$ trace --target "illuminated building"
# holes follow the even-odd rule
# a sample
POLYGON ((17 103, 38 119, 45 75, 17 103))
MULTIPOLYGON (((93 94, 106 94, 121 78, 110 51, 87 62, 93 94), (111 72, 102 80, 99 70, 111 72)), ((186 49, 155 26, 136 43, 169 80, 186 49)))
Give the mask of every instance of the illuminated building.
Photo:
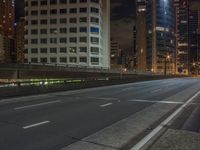
POLYGON ((188 18, 189 20, 188 14, 189 16, 189 9, 188 0, 175 0, 174 3, 176 10, 176 44, 177 42, 176 49, 177 54, 176 63, 176 70, 178 74, 188 74, 189 72, 189 37, 188 33, 189 23, 188 18))
POLYGON ((146 54, 146 66, 148 71, 151 71, 157 73, 162 73, 162 75, 165 71, 169 74, 170 74, 174 73, 175 69, 175 16, 174 1, 172 0, 149 0, 147 1, 146 10, 146 42, 146 49, 147 47, 146 54), (166 67, 165 63, 167 63, 166 67))
POLYGON ((146 71, 146 0, 137 0, 136 3, 136 16, 137 14, 136 21, 136 39, 136 68, 138 71, 142 71, 142 72, 146 71))
POLYGON ((200 33, 199 29, 200 25, 200 11, 198 10, 190 10, 189 13, 189 45, 189 70, 191 74, 195 74, 199 73, 200 61, 200 53, 199 49, 200 43, 200 33))
POLYGON ((13 38, 14 34, 14 23, 15 19, 14 6, 14 1, 12 0, 0 0, 0 44, 0 63, 11 62, 12 56, 15 49, 14 40, 13 38))
POLYGON ((25 34, 25 30, 24 28, 25 26, 25 22, 24 18, 20 18, 20 20, 16 23, 15 36, 16 47, 17 55, 17 63, 24 63, 24 46, 25 42, 24 38, 25 34))
POLYGON ((118 60, 120 55, 120 47, 118 41, 115 41, 111 39, 111 43, 110 46, 111 46, 110 50, 111 54, 110 53, 111 59, 111 68, 117 68, 118 64, 118 60))
POLYGON ((25 19, 27 23, 25 27, 26 31, 25 40, 25 49, 27 53, 25 56, 25 62, 30 63, 48 64, 57 65, 80 66, 86 67, 105 68, 110 68, 110 0, 89 0, 91 1, 83 0, 25 0, 25 19))

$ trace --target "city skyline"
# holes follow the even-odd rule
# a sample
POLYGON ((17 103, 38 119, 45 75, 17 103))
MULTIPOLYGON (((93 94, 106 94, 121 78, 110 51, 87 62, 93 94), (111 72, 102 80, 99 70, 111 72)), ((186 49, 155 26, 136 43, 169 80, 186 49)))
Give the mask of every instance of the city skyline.
MULTIPOLYGON (((134 18, 135 20, 135 0, 111 0, 111 37, 118 41, 120 45, 123 50, 127 50, 132 51, 133 46, 132 43, 132 29, 134 22, 135 24, 134 18), (122 32, 125 34, 117 34, 119 35, 114 34, 116 31, 122 33, 122 32)), ((16 9, 17 11, 16 16, 16 20, 19 20, 19 18, 24 16, 23 10, 24 6, 23 0, 15 0, 16 2, 16 9)), ((200 8, 200 2, 197 0, 190 0, 188 1, 192 2, 192 8, 195 9, 200 8)))

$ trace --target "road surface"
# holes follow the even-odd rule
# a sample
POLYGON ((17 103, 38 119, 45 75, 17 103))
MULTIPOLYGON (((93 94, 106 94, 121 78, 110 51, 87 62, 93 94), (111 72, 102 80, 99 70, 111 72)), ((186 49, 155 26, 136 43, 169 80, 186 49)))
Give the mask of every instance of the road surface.
POLYGON ((200 79, 189 78, 171 79, 150 81, 111 86, 64 92, 53 93, 42 95, 30 96, 19 98, 8 99, 0 101, 0 150, 38 150, 81 149, 118 149, 122 148, 127 149, 133 146, 145 136, 162 121, 165 119, 180 106, 183 104, 197 92, 200 90, 200 79))

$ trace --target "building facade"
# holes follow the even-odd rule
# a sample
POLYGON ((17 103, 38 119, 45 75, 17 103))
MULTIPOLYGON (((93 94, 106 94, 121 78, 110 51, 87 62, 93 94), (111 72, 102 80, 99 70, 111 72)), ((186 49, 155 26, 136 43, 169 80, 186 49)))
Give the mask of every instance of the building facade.
POLYGON ((147 47, 146 54, 146 65, 148 71, 151 71, 157 73, 164 73, 166 72, 170 74, 174 73, 175 69, 175 16, 174 1, 172 0, 149 0, 147 1, 146 22, 146 45, 147 43, 146 49, 147 47))
POLYGON ((188 31, 189 27, 189 9, 188 0, 175 0, 174 3, 176 10, 176 47, 177 56, 176 57, 176 72, 179 74, 189 74, 189 35, 188 31))
POLYGON ((199 50, 200 42, 200 24, 200 11, 198 10, 190 10, 189 13, 189 45, 189 70, 191 74, 199 74, 200 56, 200 48, 199 50))
POLYGON ((118 68, 118 63, 119 65, 118 61, 120 56, 120 46, 118 42, 119 41, 115 41, 111 39, 111 43, 110 46, 111 46, 110 50, 111 54, 110 53, 111 59, 110 63, 111 61, 111 68, 118 68))
POLYGON ((25 50, 28 54, 25 54, 25 61, 29 63, 44 63, 74 66, 94 67, 101 68, 110 68, 110 0, 26 0, 25 15, 26 24, 25 28, 26 32, 25 39, 25 50))
POLYGON ((137 0, 136 3, 136 35, 136 67, 137 71, 144 72, 146 71, 146 0, 137 0))
POLYGON ((0 44, 0 63, 3 63, 12 62, 12 60, 14 56, 15 47, 14 43, 14 23, 15 19, 14 6, 14 1, 12 0, 0 0, 0 44))
POLYGON ((25 47, 24 49, 25 41, 24 37, 25 35, 25 22, 24 18, 20 18, 20 20, 16 23, 15 32, 15 42, 17 54, 17 63, 24 63, 24 51, 25 47))

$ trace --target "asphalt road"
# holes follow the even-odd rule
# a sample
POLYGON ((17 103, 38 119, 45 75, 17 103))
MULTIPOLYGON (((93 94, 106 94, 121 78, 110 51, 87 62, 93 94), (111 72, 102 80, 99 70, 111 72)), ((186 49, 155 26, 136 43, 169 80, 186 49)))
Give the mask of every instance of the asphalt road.
POLYGON ((3 100, 0 104, 0 150, 58 150, 80 140, 101 130, 135 114, 157 103, 165 105, 169 104, 178 106, 186 101, 188 97, 192 96, 197 91, 192 91, 189 95, 184 91, 192 89, 191 87, 197 86, 196 90, 200 90, 200 79, 186 78, 180 79, 172 79, 151 81, 134 83, 121 85, 104 87, 68 92, 53 93, 44 95, 32 96, 8 100, 3 100), (186 98, 182 100, 174 99, 167 101, 165 100, 179 93, 186 98))

